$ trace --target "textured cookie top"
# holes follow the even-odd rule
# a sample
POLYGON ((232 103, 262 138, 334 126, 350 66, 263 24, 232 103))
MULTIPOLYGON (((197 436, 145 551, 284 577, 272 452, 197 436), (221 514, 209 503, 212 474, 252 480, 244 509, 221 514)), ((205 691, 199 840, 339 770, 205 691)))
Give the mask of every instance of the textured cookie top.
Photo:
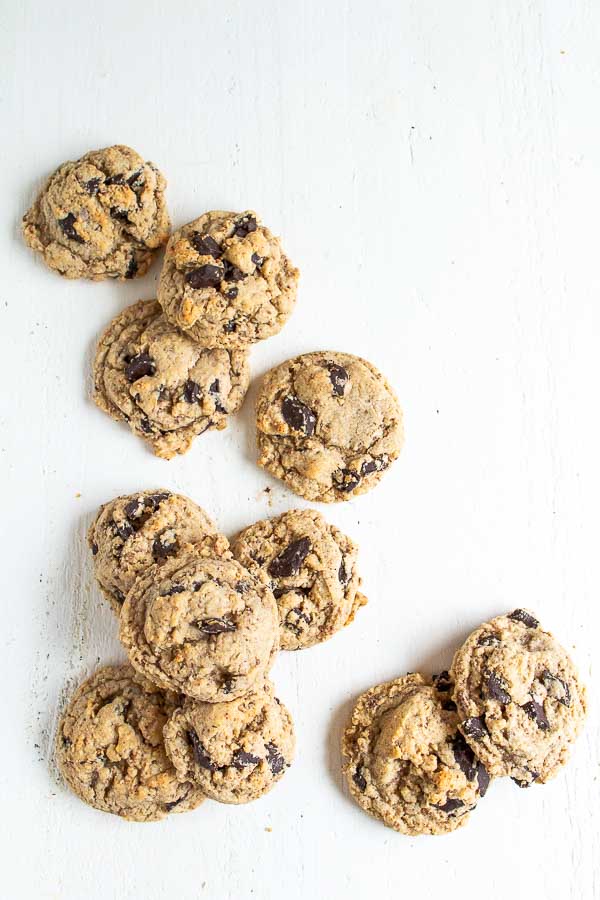
POLYGON ((165 561, 164 567, 155 566, 140 576, 127 596, 120 616, 120 638, 134 667, 161 686, 210 702, 233 700, 264 678, 274 659, 279 641, 277 607, 270 589, 233 560, 207 558, 191 554, 165 561))
POLYGON ((189 544, 201 544, 209 535, 214 539, 209 543, 213 556, 228 552, 228 542, 222 535, 218 535, 216 526, 204 511, 187 497, 162 489, 155 489, 118 497, 101 506, 88 531, 87 539, 94 558, 95 575, 102 591, 118 616, 126 595, 137 577, 155 563, 160 566, 169 558, 187 549, 189 544))
POLYGON ((192 780, 208 797, 226 803, 245 803, 266 794, 281 777, 292 762, 295 745, 293 722, 287 708, 274 696, 272 684, 268 681, 229 703, 204 703, 187 698, 182 708, 175 711, 166 725, 164 733, 167 752, 182 780, 192 780))
POLYGON ((359 698, 342 740, 342 751, 346 759, 344 769, 352 796, 361 807, 388 826, 406 834, 444 834, 464 825, 477 800, 487 791, 490 776, 478 761, 458 730, 458 718, 454 704, 448 697, 450 685, 444 676, 436 680, 435 686, 420 675, 412 674, 374 687, 359 698))
POLYGON ((570 746, 581 729, 586 713, 585 689, 580 683, 574 666, 566 652, 550 633, 542 630, 536 618, 529 611, 518 609, 511 613, 496 618, 474 630, 455 655, 452 666, 455 689, 454 697, 461 720, 460 728, 466 739, 493 775, 510 775, 522 787, 549 780, 567 760, 570 746))
POLYGON ((48 266, 68 278, 86 278, 96 280, 107 278, 133 278, 146 272, 152 261, 153 251, 167 241, 170 225, 164 194, 167 181, 151 162, 146 162, 131 148, 118 145, 88 153, 79 160, 66 162, 53 173, 23 220, 23 234, 28 246, 41 253, 48 266))
POLYGON ((360 583, 357 567, 358 548, 349 538, 327 522, 318 511, 296 509, 271 519, 260 521, 242 531, 233 543, 232 550, 235 557, 252 573, 262 572, 269 579, 279 610, 281 632, 280 641, 282 649, 295 650, 310 646, 325 640, 351 621, 357 608, 367 601, 358 591, 360 583))
POLYGON ((249 383, 248 355, 245 350, 208 349, 195 342, 168 322, 155 300, 137 302, 115 317, 99 341, 94 364, 94 399, 97 405, 118 421, 126 421, 133 432, 151 445, 155 455, 168 459, 179 453, 185 453, 196 436, 211 428, 221 429, 226 426, 227 416, 237 411, 241 405, 249 383))
POLYGON ((206 346, 243 347, 277 333, 291 314, 295 301, 299 272, 284 254, 279 241, 260 221, 252 210, 242 213, 210 211, 174 232, 168 244, 158 290, 158 298, 166 315, 175 325, 206 346))
POLYGON ((262 383, 257 401, 257 436, 259 451, 259 464, 286 482, 291 489, 307 499, 325 502, 348 499, 371 489, 381 478, 383 473, 398 456, 402 445, 402 414, 394 393, 385 379, 370 363, 349 354, 330 351, 320 351, 306 354, 287 361, 268 372, 262 383))
POLYGON ((136 821, 161 820, 167 813, 188 811, 199 805, 205 797, 192 781, 180 777, 166 755, 163 740, 163 726, 178 704, 176 695, 163 692, 136 674, 129 665, 103 667, 79 687, 64 713, 58 729, 56 747, 57 762, 66 782, 81 799, 95 808, 136 821))

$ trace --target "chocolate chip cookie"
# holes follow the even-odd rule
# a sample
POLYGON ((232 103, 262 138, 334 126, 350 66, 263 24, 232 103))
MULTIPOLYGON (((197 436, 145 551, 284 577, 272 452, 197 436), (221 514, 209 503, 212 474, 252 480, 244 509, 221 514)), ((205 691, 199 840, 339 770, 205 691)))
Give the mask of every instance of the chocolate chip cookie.
POLYGON ((88 531, 87 540, 94 558, 95 575, 101 590, 116 614, 120 615, 122 605, 136 578, 154 564, 161 565, 174 555, 188 550, 190 545, 200 545, 214 556, 227 555, 229 548, 227 539, 218 533, 214 523, 203 510, 187 497, 162 489, 156 489, 120 496, 101 506, 88 531))
POLYGON ((130 279, 144 274, 151 264, 155 251, 168 240, 170 222, 164 195, 166 180, 152 162, 146 162, 131 148, 119 145, 88 153, 79 160, 64 163, 52 174, 35 202, 23 218, 23 233, 26 243, 41 255, 48 266, 68 278, 85 278, 95 280, 107 278, 130 279))
POLYGON ((299 273, 283 252, 280 242, 260 221, 253 211, 240 213, 213 211, 205 214, 174 232, 168 244, 158 290, 158 298, 168 319, 175 325, 205 346, 239 348, 278 333, 291 314, 295 301, 299 273))
POLYGON ((147 442, 157 456, 169 459, 188 450, 194 438, 211 428, 222 429, 226 427, 228 416, 238 410, 242 403, 249 383, 249 367, 247 351, 219 348, 207 349, 181 332, 166 320, 156 300, 137 302, 115 317, 99 341, 94 364, 94 400, 98 406, 116 420, 127 422, 132 432, 147 442))
POLYGON ((409 835, 448 833, 465 824, 470 812, 487 790, 490 778, 483 765, 478 761, 458 730, 458 717, 455 706, 449 696, 450 684, 443 676, 432 683, 419 674, 410 674, 388 683, 374 686, 359 698, 342 739, 342 751, 345 758, 344 770, 353 799, 365 810, 391 828, 409 835))
POLYGON ((461 730, 466 740, 493 775, 511 777, 522 788, 535 782, 544 783, 555 775, 568 758, 569 747, 581 730, 586 712, 585 690, 567 653, 550 633, 542 630, 537 619, 528 610, 516 609, 510 614, 499 616, 477 628, 456 653, 452 665, 452 675, 455 682, 454 700, 457 704, 461 730))
POLYGON ((357 568, 358 547, 349 538, 327 522, 318 511, 295 509, 274 518, 257 522, 240 533, 232 545, 233 554, 245 568, 254 573, 263 572, 269 580, 279 609, 281 631, 280 640, 282 649, 295 650, 311 646, 327 639, 351 621, 357 609, 366 603, 366 598, 358 591, 361 581, 357 568))
POLYGON ((251 801, 267 793, 283 775, 292 762, 295 744, 293 723, 287 708, 274 696, 272 684, 268 681, 264 685, 256 686, 241 697, 228 703, 203 703, 188 697, 182 707, 174 712, 165 727, 164 736, 167 752, 182 780, 191 781, 207 796, 220 802, 237 804, 251 801))
POLYGON ((70 788, 84 801, 97 809, 135 821, 152 821, 161 819, 169 813, 194 809, 203 801, 204 795, 192 780, 183 778, 176 771, 166 754, 163 740, 163 727, 180 700, 173 694, 163 692, 135 673, 129 665, 103 667, 77 689, 59 724, 56 745, 56 757, 61 772, 70 788))
POLYGON ((256 423, 260 465, 285 482, 295 492, 306 499, 327 502, 349 499, 374 487, 399 454, 403 439, 402 414, 394 393, 387 381, 370 363, 349 354, 330 351, 307 353, 287 361, 268 372, 262 383, 257 401, 256 423))
POLYGON ((138 578, 125 600, 120 616, 120 638, 134 667, 157 684, 207 702, 230 701, 240 696, 265 677, 275 657, 279 643, 279 627, 276 603, 267 584, 253 576, 234 560, 206 558, 193 553, 165 561, 162 567, 153 566, 138 578))

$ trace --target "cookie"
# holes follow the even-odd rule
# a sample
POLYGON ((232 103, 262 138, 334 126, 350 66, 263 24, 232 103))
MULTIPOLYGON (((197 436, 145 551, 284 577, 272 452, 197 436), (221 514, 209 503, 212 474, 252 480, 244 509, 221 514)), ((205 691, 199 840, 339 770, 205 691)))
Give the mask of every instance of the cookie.
POLYGON ((64 163, 51 175, 35 202, 23 218, 23 233, 26 243, 41 255, 48 266, 67 278, 85 278, 95 280, 107 278, 129 279, 145 274, 151 263, 156 250, 168 240, 170 223, 164 195, 166 180, 152 162, 146 162, 130 147, 117 145, 88 153, 79 160, 64 163))
POLYGON ((230 701, 240 696, 265 678, 278 649, 279 635, 277 607, 270 589, 233 560, 202 557, 196 554, 185 554, 153 567, 139 577, 127 596, 120 616, 120 638, 134 667, 157 684, 206 702, 230 701))
POLYGON ((205 797, 196 784, 189 779, 181 778, 166 755, 163 739, 163 728, 168 718, 175 710, 179 701, 176 695, 163 692, 136 674, 129 665, 103 667, 80 686, 71 700, 59 724, 56 743, 56 756, 60 771, 70 788, 84 801, 95 808, 134 821, 155 821, 172 812, 183 812, 196 808, 205 797))
POLYGON ((455 655, 452 666, 452 676, 455 682, 454 696, 461 722, 460 728, 467 741, 491 773, 496 776, 510 776, 522 788, 535 782, 544 783, 555 775, 568 758, 570 745, 580 733, 586 713, 586 691, 579 681, 575 667, 566 652, 551 634, 541 629, 537 619, 529 611, 517 609, 511 613, 497 617, 473 631, 455 655))
POLYGON ((174 712, 165 727, 164 734, 166 750, 182 781, 192 781, 208 797, 221 802, 236 804, 249 802, 267 793, 283 775, 292 762, 295 745, 293 722, 287 708, 274 696, 272 684, 268 681, 264 685, 256 686, 241 697, 228 703, 204 703, 188 698, 180 709, 174 712))
POLYGON ((294 492, 309 500, 327 502, 350 499, 369 490, 379 482, 383 473, 399 455, 403 439, 402 414, 394 393, 386 380, 370 363, 349 354, 330 351, 307 353, 287 361, 268 372, 262 383, 258 397, 256 417, 259 464, 286 483, 294 492))
POLYGON ((218 533, 214 523, 203 510, 187 497, 162 489, 156 489, 120 496, 101 506, 88 531, 87 540, 93 555, 95 575, 102 592, 118 616, 126 595, 139 575, 155 563, 160 567, 166 560, 194 545, 208 545, 213 556, 227 554, 229 547, 226 538, 218 533))
POLYGON ((317 510, 295 509, 271 519, 260 521, 242 531, 231 546, 234 557, 252 573, 263 572, 270 582, 279 609, 281 649, 290 650, 302 649, 326 640, 352 620, 357 609, 368 601, 358 590, 361 582, 357 568, 358 547, 349 538, 327 522, 317 510))
POLYGON ((205 214, 174 232, 168 244, 158 289, 158 298, 168 319, 175 325, 205 346, 239 348, 276 334, 290 316, 295 302, 299 273, 283 252, 279 240, 264 226, 252 210, 241 213, 214 211, 205 214))
POLYGON ((245 350, 211 349, 205 348, 181 332, 166 320, 157 302, 151 300, 137 302, 115 317, 99 341, 94 362, 94 400, 98 406, 116 420, 127 422, 132 432, 147 442, 157 456, 169 459, 188 450, 194 438, 211 428, 222 429, 226 427, 228 416, 238 410, 242 403, 249 383, 248 355, 245 350))
POLYGON ((366 811, 389 827, 408 835, 448 833, 465 824, 472 809, 487 790, 490 779, 483 765, 478 761, 458 730, 458 715, 448 693, 451 686, 443 677, 434 684, 417 674, 410 674, 390 682, 373 687, 359 698, 342 739, 342 751, 345 758, 344 770, 353 799, 366 811))

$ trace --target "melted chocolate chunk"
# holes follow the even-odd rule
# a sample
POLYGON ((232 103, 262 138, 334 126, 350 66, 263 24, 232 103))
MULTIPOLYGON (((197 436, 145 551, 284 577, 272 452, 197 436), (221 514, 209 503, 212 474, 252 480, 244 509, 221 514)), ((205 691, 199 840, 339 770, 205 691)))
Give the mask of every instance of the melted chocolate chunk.
POLYGON ((196 403, 199 401, 201 394, 200 386, 192 380, 188 379, 184 384, 183 395, 186 402, 190 404, 196 403))
POLYGON ((438 674, 433 676, 432 680, 435 687, 438 692, 445 693, 451 690, 453 683, 447 670, 443 670, 438 674))
POLYGON ((269 575, 274 578, 283 578, 292 576, 298 574, 301 568, 303 563, 311 549, 311 543, 308 537, 303 537, 289 544, 270 564, 268 568, 269 575))
POLYGON ((156 561, 163 560, 174 554, 178 551, 178 542, 175 540, 167 543, 164 539, 164 535, 158 535, 153 542, 152 549, 153 557, 156 561))
POLYGON ((126 359, 125 374, 128 381, 132 383, 145 376, 153 376, 156 371, 156 365, 154 361, 147 352, 143 352, 131 358, 127 357, 126 359))
POLYGON ((540 730, 546 731, 550 728, 550 724, 545 713, 543 706, 533 699, 520 707, 526 712, 526 713, 530 719, 534 721, 540 730))
POLYGON ((281 412, 284 420, 293 430, 302 432, 309 437, 314 434, 317 418, 314 412, 307 406, 295 397, 286 397, 281 404, 281 412))
POLYGON ((367 786, 367 782, 362 773, 363 768, 362 765, 359 765, 353 775, 352 779, 362 793, 365 791, 367 786))
POLYGON ((435 808, 436 808, 445 813, 450 814, 463 807, 465 802, 456 798, 450 798, 443 804, 434 804, 435 808))
POLYGON ((535 628, 539 627, 539 621, 526 611, 522 609, 518 608, 508 615, 508 618, 516 622, 520 622, 530 628, 536 629, 535 628))
POLYGON ((256 231, 257 227, 256 219, 253 216, 247 215, 242 217, 234 224, 233 235, 241 238, 245 237, 250 233, 256 231))
POLYGON ((89 180, 83 184, 86 191, 90 196, 94 196, 98 194, 99 189, 101 180, 98 176, 89 180))
POLYGON ((69 213, 66 217, 58 221, 59 226, 67 238, 81 244, 85 243, 85 241, 77 232, 74 228, 74 224, 77 220, 73 213, 69 213))
POLYGON ((224 262, 224 273, 223 280, 228 283, 233 283, 241 281, 246 277, 243 271, 225 259, 224 262))
POLYGON ((232 762, 235 768, 240 769, 258 764, 262 761, 260 758, 240 749, 235 752, 232 759, 232 762))
POLYGON ((451 741, 454 758, 457 764, 467 779, 470 781, 474 780, 477 770, 477 762, 474 754, 472 750, 466 742, 463 736, 458 732, 451 741))
POLYGON ((285 760, 278 747, 273 742, 268 742, 264 744, 267 751, 267 761, 273 774, 276 775, 282 772, 286 764, 285 760))
POLYGON ((347 370, 338 364, 332 363, 326 363, 326 366, 329 372, 329 378, 332 385, 332 389, 333 395, 341 397, 344 396, 345 388, 349 378, 347 370))
POLYGON ((501 676, 494 672, 490 672, 487 676, 487 680, 486 689, 488 698, 498 701, 502 704, 506 704, 510 703, 512 699, 507 690, 507 683, 501 676))
POLYGON ((340 468, 333 473, 332 478, 333 483, 336 489, 345 493, 349 493, 355 489, 359 484, 361 480, 361 475, 353 470, 346 468, 340 468))
POLYGON ((571 706, 571 696, 569 686, 564 680, 546 670, 541 675, 541 680, 547 691, 550 697, 556 700, 563 705, 567 707, 571 706))
POLYGON ((484 715, 479 717, 471 717, 466 719, 462 724, 462 730, 466 736, 475 740, 481 740, 487 732, 484 715))
POLYGON ((189 729, 187 733, 188 738, 192 746, 194 758, 196 762, 199 766, 212 772, 217 771, 218 767, 209 757, 203 745, 200 741, 195 730, 189 729))
POLYGON ((209 235, 202 235, 195 231, 190 237, 190 242, 194 248, 200 255, 211 256, 216 259, 220 258, 222 255, 222 251, 221 247, 215 239, 209 235))
POLYGON ((236 624, 227 617, 210 617, 196 623, 199 630, 205 634, 214 635, 229 632, 235 632, 237 628, 236 624))
POLYGON ((185 276, 185 281, 194 289, 199 289, 207 287, 218 287, 223 279, 224 273, 224 269, 218 266, 207 264, 191 270, 185 276))

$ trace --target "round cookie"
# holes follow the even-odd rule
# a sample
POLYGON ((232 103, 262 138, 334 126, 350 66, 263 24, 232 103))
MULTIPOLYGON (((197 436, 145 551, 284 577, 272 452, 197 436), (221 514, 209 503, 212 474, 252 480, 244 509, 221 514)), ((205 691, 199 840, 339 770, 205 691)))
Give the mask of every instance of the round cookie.
POLYGON ((307 499, 328 502, 350 499, 375 487, 384 472, 399 454, 403 441, 402 414, 394 393, 387 381, 370 363, 349 354, 330 351, 307 353, 284 362, 266 374, 259 391, 256 416, 259 454, 258 463, 287 484, 294 492, 307 499))
POLYGON ((107 278, 129 279, 145 274, 151 263, 156 249, 166 242, 170 232, 170 222, 164 195, 166 180, 152 162, 146 162, 130 147, 117 145, 88 153, 79 160, 64 163, 51 175, 38 197, 23 219, 23 233, 26 243, 41 255, 48 266, 68 278, 85 278, 96 280, 107 278))
POLYGON ((156 301, 139 301, 127 308, 113 319, 98 343, 94 364, 94 399, 97 405, 117 421, 126 421, 133 433, 145 440, 159 457, 169 459, 188 450, 194 438, 210 428, 224 429, 229 415, 237 411, 242 404, 249 382, 248 354, 245 350, 209 349, 195 342, 168 322, 156 301))
POLYGON ((168 319, 203 345, 213 347, 243 347, 277 333, 291 314, 295 301, 299 272, 284 254, 279 241, 260 221, 252 210, 242 213, 210 211, 174 232, 168 244, 158 289, 158 298, 168 319))
POLYGON ((205 797, 194 782, 180 777, 166 755, 163 739, 163 726, 177 707, 178 699, 175 695, 163 692, 136 674, 129 665, 103 667, 77 689, 59 724, 56 743, 56 757, 61 772, 70 788, 84 801, 95 808, 134 821, 152 821, 161 819, 170 812, 183 812, 196 808, 205 797))
POLYGON ((164 729, 165 748, 181 779, 194 782, 205 795, 220 802, 236 804, 249 802, 267 793, 283 775, 292 762, 295 745, 293 722, 287 708, 274 696, 272 683, 268 681, 263 685, 257 686, 239 698, 228 703, 203 703, 187 697, 182 708, 173 713, 164 729))
POLYGON ((227 554, 229 546, 225 537, 217 533, 216 526, 204 511, 187 497, 162 489, 156 489, 120 496, 101 506, 87 533, 87 541, 94 557, 95 575, 102 592, 118 616, 126 595, 137 577, 155 563, 159 566, 175 554, 187 550, 190 544, 208 546, 213 557, 227 554))
POLYGON ((279 644, 279 633, 277 607, 271 591, 264 582, 252 576, 236 561, 185 554, 166 561, 162 567, 153 566, 139 577, 127 596, 120 617, 120 637, 133 666, 157 684, 207 702, 230 701, 240 696, 265 677, 274 660, 279 644))
POLYGON ((409 835, 448 833, 463 825, 480 797, 485 794, 490 780, 485 768, 478 761, 458 730, 458 718, 454 704, 448 697, 449 684, 441 678, 435 685, 419 674, 410 674, 390 682, 373 687, 359 698, 342 739, 342 750, 345 760, 343 768, 353 799, 366 811, 389 827, 409 835))
POLYGON ((269 579, 279 609, 280 625, 280 644, 282 649, 298 650, 326 640, 352 620, 357 609, 368 601, 358 590, 361 582, 357 569, 358 548, 349 538, 327 522, 317 510, 295 509, 271 519, 260 521, 248 527, 237 536, 232 547, 233 556, 249 571, 256 574, 262 572, 269 579))
POLYGON ((586 713, 585 689, 579 681, 575 667, 566 652, 551 634, 541 629, 536 618, 527 610, 517 609, 510 614, 499 616, 475 629, 455 655, 451 671, 455 684, 454 697, 461 721, 460 728, 466 739, 490 772, 496 776, 510 776, 522 788, 535 782, 544 783, 554 776, 568 758, 570 745, 580 732, 586 713))

